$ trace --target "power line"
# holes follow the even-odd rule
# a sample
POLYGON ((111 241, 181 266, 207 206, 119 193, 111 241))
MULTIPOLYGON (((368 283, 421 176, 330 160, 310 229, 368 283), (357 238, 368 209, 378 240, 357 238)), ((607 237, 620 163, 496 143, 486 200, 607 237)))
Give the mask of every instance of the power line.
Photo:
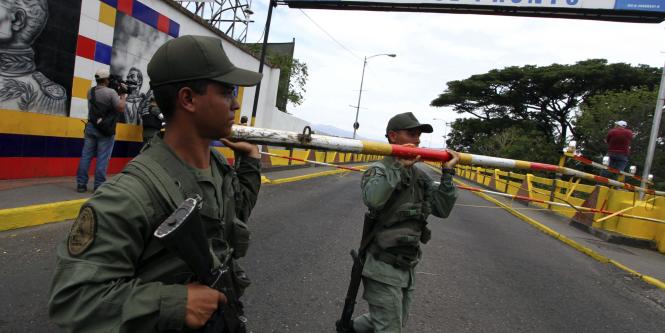
POLYGON ((331 39, 341 47, 354 56, 360 60, 364 59, 363 58, 359 56, 338 41, 329 33, 317 23, 308 15, 301 9, 298 10, 306 17, 316 26, 322 31, 331 39))

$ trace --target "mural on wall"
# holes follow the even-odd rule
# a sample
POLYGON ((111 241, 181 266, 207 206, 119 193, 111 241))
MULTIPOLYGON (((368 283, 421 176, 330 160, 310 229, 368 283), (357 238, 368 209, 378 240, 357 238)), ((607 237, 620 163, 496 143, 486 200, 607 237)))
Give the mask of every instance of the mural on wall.
POLYGON ((118 12, 114 31, 113 48, 111 62, 111 73, 125 80, 131 92, 128 94, 124 122, 130 124, 141 124, 141 114, 148 112, 149 99, 153 96, 149 86, 149 79, 147 75, 147 64, 158 47, 173 37, 135 18, 118 12))
POLYGON ((67 116, 70 102, 71 80, 74 70, 75 52, 81 0, 0 0, 0 108, 4 109, 67 116))

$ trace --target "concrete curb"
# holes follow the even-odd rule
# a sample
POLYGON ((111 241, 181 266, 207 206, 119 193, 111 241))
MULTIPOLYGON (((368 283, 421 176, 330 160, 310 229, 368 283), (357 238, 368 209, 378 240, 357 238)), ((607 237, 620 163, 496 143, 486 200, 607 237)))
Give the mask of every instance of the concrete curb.
MULTIPOLYGON (((495 204, 544 233, 558 240, 602 263, 609 263, 620 269, 625 271, 630 274, 639 278, 647 283, 659 288, 665 291, 665 282, 647 275, 642 274, 614 260, 604 256, 590 249, 559 233, 531 218, 523 214, 486 194, 478 192, 472 192, 476 195, 495 204)), ((454 182, 467 186, 469 185, 457 179, 454 179, 454 182)))
MULTIPOLYGON (((76 218, 79 212, 81 205, 89 199, 77 199, 66 201, 4 209, 0 209, 0 231, 4 231, 27 227, 40 225, 68 220, 76 218)), ((343 170, 332 170, 299 176, 276 179, 270 179, 262 174, 261 178, 261 184, 273 184, 275 185, 326 176, 350 172, 349 170, 343 170)))
POLYGON ((0 231, 10 230, 20 228, 39 225, 53 222, 66 220, 75 218, 78 214, 80 207, 87 199, 72 200, 45 204, 34 205, 0 210, 0 231))

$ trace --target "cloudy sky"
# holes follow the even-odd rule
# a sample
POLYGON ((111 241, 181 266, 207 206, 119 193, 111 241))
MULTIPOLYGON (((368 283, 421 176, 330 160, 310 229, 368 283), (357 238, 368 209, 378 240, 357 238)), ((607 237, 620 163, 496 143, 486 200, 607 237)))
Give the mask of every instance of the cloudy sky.
MULTIPOLYGON (((428 103, 446 89, 446 82, 508 66, 568 64, 591 58, 604 58, 612 62, 622 62, 662 67, 665 59, 665 24, 643 24, 540 18, 525 18, 454 14, 313 10, 292 9, 285 6, 277 6, 274 10, 268 42, 288 42, 295 38, 295 57, 308 64, 309 77, 304 103, 297 107, 289 106, 289 112, 312 123, 330 125, 351 131, 356 109, 350 106, 357 102, 364 57, 382 53, 396 53, 396 58, 381 56, 370 59, 366 69, 359 120, 360 126, 358 135, 382 141, 387 121, 393 114, 409 111, 414 112, 421 122, 431 123, 436 130, 432 135, 424 134, 421 138, 422 146, 442 147, 446 128, 445 124, 460 116, 449 110, 430 107, 428 103)), ((250 24, 247 42, 260 42, 268 6, 268 0, 253 0, 252 5, 254 23, 250 24)))

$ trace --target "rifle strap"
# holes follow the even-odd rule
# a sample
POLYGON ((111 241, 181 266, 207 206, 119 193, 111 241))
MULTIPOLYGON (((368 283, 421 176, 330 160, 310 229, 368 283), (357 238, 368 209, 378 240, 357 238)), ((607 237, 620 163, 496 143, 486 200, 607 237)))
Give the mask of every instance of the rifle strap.
MULTIPOLYGON (((360 258, 364 258, 367 249, 372 242, 376 236, 383 228, 388 220, 387 218, 380 218, 377 223, 373 224, 372 228, 369 233, 369 234, 363 237, 358 251, 360 258)), ((370 219, 376 222, 376 217, 381 217, 381 215, 378 211, 369 209, 371 210, 364 215, 366 220, 370 219)), ((390 207, 396 201, 398 196, 393 193, 383 207, 390 207)), ((385 165, 383 160, 376 163, 372 166, 380 168, 385 170, 385 165)), ((398 192, 398 189, 393 190, 398 192)))

